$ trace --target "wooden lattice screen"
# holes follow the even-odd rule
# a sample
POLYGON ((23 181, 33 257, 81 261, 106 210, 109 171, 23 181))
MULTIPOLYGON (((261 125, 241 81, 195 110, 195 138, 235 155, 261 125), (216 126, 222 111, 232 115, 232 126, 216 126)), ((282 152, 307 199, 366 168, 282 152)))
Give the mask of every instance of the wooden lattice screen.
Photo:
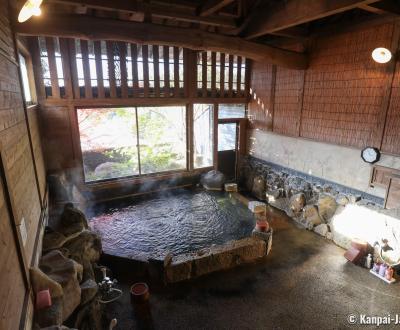
POLYGON ((178 47, 154 45, 144 45, 113 41, 92 41, 62 38, 37 37, 44 88, 44 97, 53 99, 66 98, 84 99, 100 98, 159 97, 186 97, 187 86, 197 86, 197 97, 221 97, 226 98, 245 97, 247 92, 248 68, 246 59, 239 56, 213 52, 198 52, 196 56, 189 56, 189 52, 193 51, 178 47), (197 70, 197 82, 190 82, 188 76, 195 80, 196 74, 185 74, 190 70, 197 70), (190 64, 190 60, 198 62, 190 64))

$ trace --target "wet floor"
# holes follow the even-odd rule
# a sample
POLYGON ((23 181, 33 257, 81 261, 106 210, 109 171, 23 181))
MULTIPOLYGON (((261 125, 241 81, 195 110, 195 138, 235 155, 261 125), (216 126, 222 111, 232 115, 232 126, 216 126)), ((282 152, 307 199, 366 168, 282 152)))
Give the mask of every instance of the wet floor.
MULTIPOLYGON (((332 243, 313 233, 297 227, 293 222, 280 212, 274 211, 270 215, 272 225, 274 229, 274 240, 271 254, 261 263, 207 276, 194 281, 162 289, 152 288, 150 298, 154 329, 344 329, 369 328, 365 326, 348 324, 348 316, 353 313, 357 318, 361 314, 380 316, 400 314, 400 284, 389 285, 369 274, 367 270, 349 263, 343 257, 344 251, 332 243)), ((119 322, 117 329, 137 329, 127 293, 128 285, 139 279, 129 276, 130 269, 126 269, 128 275, 122 282, 125 293, 122 299, 109 307, 109 315, 118 318, 119 322)), ((393 325, 379 328, 397 328, 393 325)))

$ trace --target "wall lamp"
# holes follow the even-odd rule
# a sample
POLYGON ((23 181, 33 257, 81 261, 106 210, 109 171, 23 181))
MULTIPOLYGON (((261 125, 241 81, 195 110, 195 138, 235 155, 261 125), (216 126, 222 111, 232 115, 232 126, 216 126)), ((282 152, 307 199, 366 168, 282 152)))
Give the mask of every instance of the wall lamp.
POLYGON ((374 61, 378 63, 386 63, 390 61, 392 57, 392 54, 390 50, 386 48, 380 47, 379 48, 375 48, 372 52, 372 54, 371 54, 374 61))
POLYGON ((19 13, 18 18, 18 22, 22 23, 26 21, 33 16, 40 16, 41 12, 40 6, 43 0, 27 0, 22 8, 19 13))

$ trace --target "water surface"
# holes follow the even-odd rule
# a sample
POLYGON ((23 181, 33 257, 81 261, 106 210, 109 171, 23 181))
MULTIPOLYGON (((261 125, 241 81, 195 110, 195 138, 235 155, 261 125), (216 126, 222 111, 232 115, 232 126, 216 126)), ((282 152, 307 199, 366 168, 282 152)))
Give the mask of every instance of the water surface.
POLYGON ((250 235, 255 225, 255 219, 252 213, 243 205, 227 193, 219 192, 208 192, 201 190, 174 190, 174 191, 144 199, 135 199, 125 200, 115 205, 102 205, 103 210, 89 220, 91 228, 100 234, 105 253, 124 257, 144 259, 151 258, 163 258, 169 251, 175 255, 192 252, 209 247, 214 244, 219 245, 232 240, 244 238, 250 235))

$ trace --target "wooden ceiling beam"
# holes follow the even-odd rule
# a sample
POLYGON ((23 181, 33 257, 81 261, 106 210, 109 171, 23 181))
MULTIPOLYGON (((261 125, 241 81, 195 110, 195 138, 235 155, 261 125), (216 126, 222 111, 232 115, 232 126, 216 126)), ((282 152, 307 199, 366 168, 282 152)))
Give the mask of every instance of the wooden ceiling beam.
POLYGON ((236 0, 207 0, 201 7, 199 10, 199 15, 202 16, 208 16, 217 12, 228 5, 234 2, 236 0))
POLYGON ((288 0, 286 1, 278 2, 272 7, 263 7, 254 12, 244 32, 243 36, 247 39, 252 39, 267 34, 319 19, 356 8, 362 5, 367 5, 379 1, 377 0, 327 0, 288 0))
POLYGON ((229 17, 208 16, 206 17, 196 15, 196 9, 185 8, 182 6, 175 6, 170 3, 165 3, 163 6, 160 1, 158 4, 148 3, 141 1, 133 0, 135 1, 119 0, 49 0, 48 3, 56 3, 80 6, 85 6, 89 8, 112 11, 121 11, 133 14, 142 14, 148 12, 154 17, 202 24, 226 28, 236 28, 236 23, 234 19, 229 17))
POLYGON ((284 50, 234 37, 226 36, 195 29, 186 29, 153 24, 123 21, 110 19, 76 15, 66 15, 60 16, 50 15, 45 17, 35 17, 26 22, 15 26, 16 32, 22 35, 37 36, 53 36, 75 38, 87 40, 111 40, 135 43, 166 45, 183 47, 195 50, 206 50, 227 53, 245 57, 257 61, 263 61, 289 68, 298 69, 305 69, 308 65, 308 56, 302 53, 284 50))
POLYGON ((395 14, 399 15, 400 13, 400 2, 397 0, 385 0, 383 1, 367 5, 365 4, 360 6, 359 8, 377 14, 395 14))

